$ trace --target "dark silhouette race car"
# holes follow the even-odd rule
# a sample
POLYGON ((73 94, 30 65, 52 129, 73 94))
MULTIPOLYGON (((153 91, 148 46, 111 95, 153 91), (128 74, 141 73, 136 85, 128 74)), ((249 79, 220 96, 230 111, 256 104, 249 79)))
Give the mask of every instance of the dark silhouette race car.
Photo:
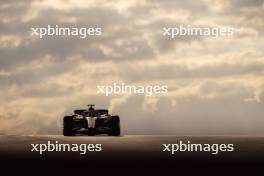
POLYGON ((115 115, 111 115, 109 114, 107 109, 94 109, 95 105, 91 104, 90 104, 88 109, 82 109, 74 110, 74 112, 72 115, 64 116, 63 121, 63 135, 65 136, 86 135, 91 135, 106 134, 110 136, 120 136, 120 120, 119 116, 115 115))

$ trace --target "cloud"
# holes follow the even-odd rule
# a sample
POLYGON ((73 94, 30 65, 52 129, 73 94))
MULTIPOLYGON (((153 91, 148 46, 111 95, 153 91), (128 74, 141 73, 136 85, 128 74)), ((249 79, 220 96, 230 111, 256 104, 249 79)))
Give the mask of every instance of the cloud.
POLYGON ((147 80, 151 81, 156 80, 156 81, 160 80, 181 79, 191 79, 202 78, 200 79, 209 78, 219 78, 224 77, 241 76, 249 74, 256 74, 254 75, 262 74, 264 70, 264 62, 236 63, 238 62, 232 63, 222 62, 215 64, 210 64, 194 65, 190 66, 189 64, 178 63, 174 63, 176 62, 168 64, 161 64, 153 65, 149 64, 137 65, 128 65, 120 71, 121 75, 120 75, 124 80, 141 81, 147 80))
POLYGON ((213 1, 209 0, 189 1, 157 1, 135 1, 131 2, 119 1, 86 1, 82 3, 78 1, 58 1, 50 3, 42 1, 9 1, 5 0, 0 2, 0 91, 5 93, 1 96, 0 105, 0 121, 1 133, 38 134, 48 133, 57 134, 61 133, 61 123, 62 117, 76 108, 84 108, 87 103, 94 103, 101 108, 109 108, 112 113, 120 114, 123 134, 263 134, 263 104, 264 100, 263 63, 263 18, 263 0, 235 0, 213 1), (123 82, 131 84, 160 84, 169 86, 169 93, 163 96, 146 97, 138 95, 105 97, 96 93, 96 85, 110 84, 114 82, 123 82), (163 37, 161 31, 163 27, 174 27, 180 24, 198 26, 229 26, 235 28, 235 33, 233 37, 214 39, 202 37, 179 37, 173 40, 163 37), (40 39, 31 36, 30 32, 31 27, 43 27, 49 25, 88 27, 94 26, 103 28, 103 35, 99 37, 91 37, 87 39, 82 39, 67 37, 48 37, 40 39))
POLYGON ((12 68, 31 63, 46 56, 51 56, 53 60, 60 62, 75 56, 78 56, 87 61, 100 61, 113 60, 122 61, 124 60, 153 58, 154 56, 152 48, 148 43, 145 38, 139 37, 140 33, 129 28, 119 28, 131 20, 129 18, 123 17, 123 15, 112 9, 104 7, 92 7, 94 8, 76 9, 66 11, 50 8, 41 9, 36 17, 28 21, 12 21, 7 24, 3 22, 0 24, 1 30, 2 28, 0 35, 4 36, 13 35, 18 35, 17 38, 21 38, 23 40, 16 46, 4 46, 0 47, 1 56, 0 61, 1 64, 0 69, 5 70, 14 69, 12 68), (96 37, 83 40, 76 38, 48 37, 41 39, 31 38, 30 33, 32 27, 47 27, 47 25, 55 26, 55 25, 71 27, 103 27, 103 37, 96 37), (73 23, 62 20, 69 18, 73 18, 77 20, 73 23), (111 51, 106 53, 104 49, 111 51), (90 18, 96 15, 96 18, 90 18))
POLYGON ((194 134, 198 135, 217 134, 221 134, 225 135, 230 134, 259 134, 262 130, 262 125, 260 125, 263 121, 262 117, 263 111, 261 107, 264 105, 254 102, 248 104, 241 101, 241 97, 234 95, 230 95, 228 96, 215 98, 205 99, 201 97, 181 97, 177 98, 177 105, 173 106, 173 97, 160 98, 157 103, 155 112, 146 112, 141 106, 144 102, 144 98, 140 97, 130 97, 126 103, 116 108, 116 109, 120 114, 122 118, 122 126, 126 133, 133 134, 168 134, 189 135, 194 134), (133 106, 133 109, 126 109, 130 106, 133 106), (251 112, 253 112, 253 117, 251 113, 251 112))

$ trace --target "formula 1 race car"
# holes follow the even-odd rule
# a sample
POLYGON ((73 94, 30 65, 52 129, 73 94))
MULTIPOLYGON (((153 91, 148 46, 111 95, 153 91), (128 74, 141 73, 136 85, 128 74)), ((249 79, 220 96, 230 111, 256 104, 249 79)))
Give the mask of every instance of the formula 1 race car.
POLYGON ((66 116, 64 116, 63 123, 63 136, 88 135, 107 134, 110 136, 120 136, 120 121, 119 116, 109 114, 107 109, 96 109, 92 108, 96 105, 90 104, 88 109, 82 109, 74 110, 74 114, 66 116))

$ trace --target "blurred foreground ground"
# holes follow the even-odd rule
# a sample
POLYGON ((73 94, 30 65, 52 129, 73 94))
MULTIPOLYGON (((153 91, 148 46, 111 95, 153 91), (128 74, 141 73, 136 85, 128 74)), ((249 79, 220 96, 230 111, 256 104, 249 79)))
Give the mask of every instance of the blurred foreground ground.
MULTIPOLYGON (((46 171, 51 168, 60 171, 70 170, 74 172, 94 168, 101 168, 101 172, 105 168, 118 168, 118 170, 131 167, 140 168, 149 168, 152 170, 159 168, 164 171, 167 170, 161 168, 171 168, 179 171, 184 168, 206 168, 213 171, 216 168, 232 168, 235 173, 243 172, 241 169, 248 168, 249 173, 254 173, 257 169, 262 167, 264 162, 264 137, 248 136, 186 136, 160 135, 127 135, 118 137, 98 136, 84 136, 66 137, 59 135, 36 135, 28 136, 24 135, 20 136, 16 135, 0 135, 0 143, 1 167, 12 171, 15 167, 18 170, 29 171, 38 170, 46 171), (206 152, 179 152, 174 155, 162 151, 162 143, 178 143, 180 140, 193 143, 226 144, 233 143, 235 147, 235 152, 221 152, 216 156, 206 152), (81 155, 77 152, 50 152, 40 155, 36 152, 31 152, 31 144, 42 143, 46 143, 49 141, 63 143, 69 143, 102 144, 103 152, 89 152, 85 155, 81 155)), ((216 173, 221 171, 220 169, 216 173)))

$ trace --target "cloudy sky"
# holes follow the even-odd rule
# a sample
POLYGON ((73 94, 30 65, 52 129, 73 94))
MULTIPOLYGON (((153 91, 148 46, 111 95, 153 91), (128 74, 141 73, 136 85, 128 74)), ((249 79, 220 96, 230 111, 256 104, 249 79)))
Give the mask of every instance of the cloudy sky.
POLYGON ((95 103, 98 107, 109 108, 113 114, 120 114, 123 134, 167 134, 192 135, 235 134, 264 135, 264 0, 198 0, 194 1, 168 0, 136 0, 132 1, 116 0, 105 1, 99 0, 74 0, 25 0, 21 1, 11 0, 0 0, 0 134, 10 134, 14 133, 27 134, 60 134, 63 115, 69 113, 76 108, 82 108, 89 103, 95 103), (215 39, 208 37, 181 37, 171 40, 163 36, 161 32, 163 27, 173 27, 180 24, 211 27, 226 26, 234 28, 234 36, 215 39), (74 25, 84 27, 97 26, 103 28, 103 36, 84 39, 66 37, 48 37, 41 39, 31 36, 31 27, 40 27, 49 25, 69 26, 74 25), (96 85, 109 84, 114 82, 140 85, 166 84, 169 88, 168 94, 148 97, 141 95, 116 95, 107 97, 97 93, 96 85))

